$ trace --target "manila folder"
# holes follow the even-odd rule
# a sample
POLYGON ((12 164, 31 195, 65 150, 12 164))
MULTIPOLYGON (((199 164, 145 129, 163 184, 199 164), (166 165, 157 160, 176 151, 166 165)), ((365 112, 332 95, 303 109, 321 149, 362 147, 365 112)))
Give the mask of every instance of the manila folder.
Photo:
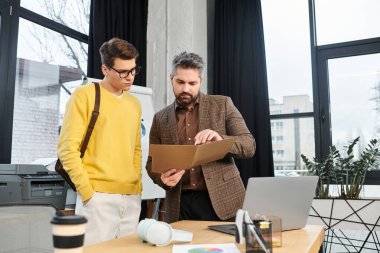
POLYGON ((236 137, 231 137, 222 140, 208 143, 200 145, 174 145, 154 144, 150 144, 149 150, 149 154, 152 158, 152 172, 157 173, 161 173, 173 168, 177 169, 177 171, 184 169, 189 169, 195 166, 208 163, 214 161, 224 158, 234 144, 236 137))

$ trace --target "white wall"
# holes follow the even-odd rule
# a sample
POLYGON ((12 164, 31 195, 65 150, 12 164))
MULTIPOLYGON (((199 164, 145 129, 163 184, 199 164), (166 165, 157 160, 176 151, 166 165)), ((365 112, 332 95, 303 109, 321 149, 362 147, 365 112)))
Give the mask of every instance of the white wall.
MULTIPOLYGON (((175 101, 169 77, 171 70, 171 62, 174 56, 183 51, 193 52, 202 56, 207 65, 207 1, 203 0, 149 0, 148 19, 147 44, 147 87, 153 88, 153 99, 154 107, 156 112, 175 101)), ((202 87, 201 88, 202 92, 207 93, 207 66, 202 87)))

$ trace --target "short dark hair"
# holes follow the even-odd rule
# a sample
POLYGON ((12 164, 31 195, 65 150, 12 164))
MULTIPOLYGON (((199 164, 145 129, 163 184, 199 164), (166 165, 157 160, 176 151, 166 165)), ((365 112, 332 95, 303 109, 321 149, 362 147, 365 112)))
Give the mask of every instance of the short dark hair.
POLYGON ((178 67, 185 69, 198 69, 201 78, 203 76, 204 66, 205 68, 204 63, 202 57, 197 54, 193 53, 189 53, 185 51, 183 51, 175 56, 172 62, 172 71, 171 75, 175 74, 178 67))
POLYGON ((124 60, 128 60, 135 59, 139 56, 139 54, 137 50, 132 44, 125 40, 118 38, 115 37, 103 43, 99 50, 102 64, 103 64, 109 67, 113 67, 114 65, 115 58, 119 58, 124 60))

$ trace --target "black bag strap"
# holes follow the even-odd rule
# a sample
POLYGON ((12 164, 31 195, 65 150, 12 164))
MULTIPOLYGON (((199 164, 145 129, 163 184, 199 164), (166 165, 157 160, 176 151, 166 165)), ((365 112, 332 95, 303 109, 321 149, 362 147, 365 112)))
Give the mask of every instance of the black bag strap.
POLYGON ((81 158, 83 157, 87 147, 89 141, 96 122, 99 115, 100 101, 100 86, 98 82, 94 82, 95 88, 95 103, 94 107, 88 128, 84 139, 82 143, 80 151, 81 153, 81 158))

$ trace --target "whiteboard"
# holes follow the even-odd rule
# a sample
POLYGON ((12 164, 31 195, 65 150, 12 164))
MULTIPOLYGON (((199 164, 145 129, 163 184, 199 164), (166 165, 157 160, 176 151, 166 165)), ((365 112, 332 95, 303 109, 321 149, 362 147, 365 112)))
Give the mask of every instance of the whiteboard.
MULTIPOLYGON (((133 85, 129 91, 129 93, 133 94, 139 99, 142 109, 142 134, 141 138, 142 158, 142 179, 143 189, 141 198, 144 200, 146 199, 165 198, 165 190, 160 187, 154 183, 147 173, 146 169, 145 169, 149 151, 149 134, 154 114, 154 109, 152 99, 153 92, 151 88, 138 86, 133 85)), ((87 82, 100 82, 100 79, 87 78, 87 82)))

